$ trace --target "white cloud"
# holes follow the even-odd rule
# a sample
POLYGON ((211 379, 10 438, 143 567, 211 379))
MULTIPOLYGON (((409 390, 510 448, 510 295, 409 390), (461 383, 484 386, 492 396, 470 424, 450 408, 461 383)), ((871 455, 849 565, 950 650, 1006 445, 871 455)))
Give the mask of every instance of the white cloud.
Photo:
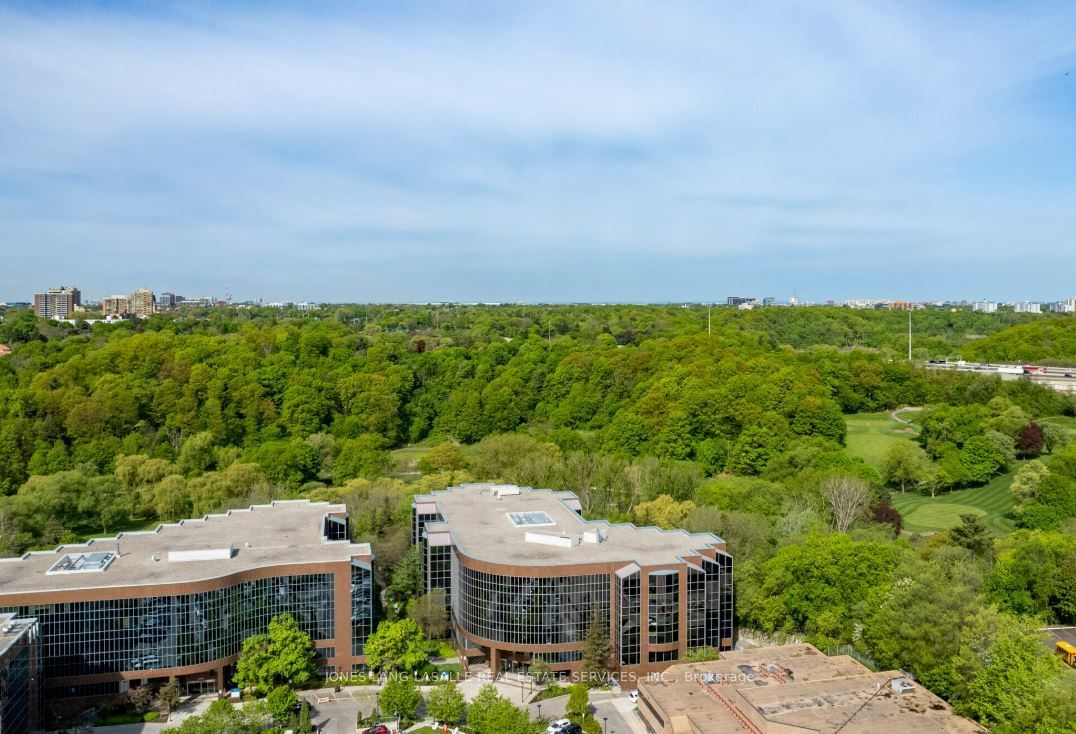
MULTIPOLYGON (((380 269, 387 299, 401 288, 422 287, 405 275, 409 257, 461 253, 498 262, 510 251, 522 262, 571 256, 585 269, 621 255, 627 260, 660 256, 716 265, 761 253, 772 263, 772 290, 801 275, 783 264, 808 258, 828 268, 849 265, 816 287, 839 296, 851 277, 887 281, 864 270, 898 256, 913 261, 925 275, 932 258, 955 260, 987 252, 996 264, 1031 237, 1046 254, 1070 251, 1076 158, 1071 145, 1051 159, 1042 148, 1071 139, 1073 115, 1043 110, 1076 53, 1072 6, 1046 4, 1009 11, 953 6, 839 4, 617 4, 540 4, 509 13, 502 7, 459 6, 458 18, 448 13, 366 17, 345 9, 322 14, 275 13, 125 15, 114 12, 0 12, 0 241, 17 243, 25 277, 41 277, 48 256, 123 253, 151 246, 159 259, 96 272, 165 279, 192 252, 224 257, 238 268, 255 251, 271 288, 313 287, 312 263, 380 269), (1045 168, 1042 185, 1020 163, 1026 158, 1045 168)), ((980 278, 1046 279, 1015 254, 1005 274, 982 270, 980 278)), ((469 297, 490 285, 461 269, 458 298, 469 297)), ((919 287, 942 296, 958 286, 928 279, 919 287)), ((561 293, 549 282, 549 297, 603 299, 603 293, 561 293)), ((507 262, 504 279, 533 283, 507 262)), ((667 297, 676 298, 678 283, 669 276, 667 297)))

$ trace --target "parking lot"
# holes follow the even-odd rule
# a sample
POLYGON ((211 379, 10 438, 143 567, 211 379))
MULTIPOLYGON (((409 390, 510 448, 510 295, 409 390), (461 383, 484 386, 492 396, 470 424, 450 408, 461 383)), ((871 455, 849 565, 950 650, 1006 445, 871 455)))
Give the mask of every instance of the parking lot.
MULTIPOLYGON (((647 734, 644 726, 634 710, 634 706, 625 694, 615 694, 604 692, 592 692, 589 699, 596 719, 607 726, 608 734, 647 734)), ((549 721, 564 717, 568 696, 561 696, 540 702, 540 713, 542 718, 549 721)), ((533 717, 539 716, 539 703, 527 705, 533 717)))
POLYGON ((312 721, 318 730, 327 734, 354 734, 359 711, 366 715, 370 714, 376 706, 378 689, 373 687, 353 686, 344 688, 338 692, 328 689, 305 692, 301 696, 310 702, 315 715, 312 721))

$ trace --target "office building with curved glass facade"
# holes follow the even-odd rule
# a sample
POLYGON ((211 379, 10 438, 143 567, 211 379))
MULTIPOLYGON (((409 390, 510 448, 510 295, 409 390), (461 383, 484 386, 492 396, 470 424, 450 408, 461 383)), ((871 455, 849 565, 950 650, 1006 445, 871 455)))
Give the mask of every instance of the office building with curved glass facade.
POLYGON ((369 545, 351 543, 345 506, 304 501, 277 502, 157 527, 155 531, 130 533, 0 561, 0 611, 38 618, 45 694, 53 697, 119 693, 134 685, 177 678, 190 690, 220 690, 226 685, 245 638, 265 631, 272 617, 289 612, 314 641, 318 662, 324 672, 348 672, 364 664, 363 647, 373 623, 372 554, 369 545))
POLYGON ((606 625, 614 653, 611 667, 623 680, 665 669, 694 647, 730 649, 733 643, 733 563, 723 541, 715 535, 585 520, 578 497, 574 493, 477 483, 414 497, 412 537, 421 550, 427 590, 443 589, 450 608, 456 644, 465 655, 487 657, 494 671, 525 667, 538 656, 557 671, 577 671, 589 627, 596 622, 606 625))
POLYGON ((26 734, 37 729, 41 699, 40 640, 37 619, 19 618, 13 613, 0 614, 0 734, 26 734))

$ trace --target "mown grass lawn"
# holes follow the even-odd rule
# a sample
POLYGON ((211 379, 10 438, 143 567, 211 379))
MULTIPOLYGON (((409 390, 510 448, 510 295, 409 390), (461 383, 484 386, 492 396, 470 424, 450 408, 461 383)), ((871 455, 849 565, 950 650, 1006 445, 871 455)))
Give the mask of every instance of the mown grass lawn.
POLYGON ((1070 416, 1053 416, 1055 417, 1043 418, 1037 421, 1039 424, 1052 424, 1059 425, 1067 429, 1071 438, 1076 440, 1076 417, 1070 416))
MULTIPOLYGON (((881 458, 890 447, 896 443, 913 440, 918 431, 918 427, 895 421, 888 412, 849 415, 845 416, 847 431, 846 441, 847 451, 852 455, 860 458, 873 467, 880 470, 881 458)), ((908 420, 912 413, 903 413, 903 417, 908 420)))
POLYGON ((891 496, 892 505, 904 516, 904 530, 915 532, 935 532, 949 529, 960 523, 960 515, 967 513, 980 515, 990 530, 997 535, 1003 535, 1013 531, 1013 522, 1003 516, 1012 509, 1012 501, 1009 489, 1015 470, 1019 468, 1019 461, 1012 471, 998 476, 982 487, 958 490, 932 497, 910 492, 903 494, 894 491, 891 496))
MULTIPOLYGON (((418 469, 418 462, 440 441, 428 440, 394 450, 391 453, 397 475, 411 475, 417 477, 420 473, 418 469)), ((473 445, 460 445, 464 455, 470 455, 474 449, 473 445)))
MULTIPOLYGON (((892 504, 904 516, 904 529, 911 532, 931 533, 950 529, 960 523, 960 515, 969 513, 981 516, 994 534, 1003 535, 1012 531, 1014 523, 1003 516, 1012 509, 1012 501, 1008 490, 1019 461, 1012 471, 997 477, 982 487, 953 491, 933 498, 910 491, 904 494, 892 492, 892 504)), ((916 426, 895 421, 889 412, 845 416, 847 428, 847 451, 880 471, 881 458, 891 446, 902 441, 912 441, 919 430, 916 426)), ((1076 433, 1076 419, 1068 417, 1044 419, 1062 425, 1076 433)), ((902 417, 912 420, 915 413, 902 413, 902 417)))

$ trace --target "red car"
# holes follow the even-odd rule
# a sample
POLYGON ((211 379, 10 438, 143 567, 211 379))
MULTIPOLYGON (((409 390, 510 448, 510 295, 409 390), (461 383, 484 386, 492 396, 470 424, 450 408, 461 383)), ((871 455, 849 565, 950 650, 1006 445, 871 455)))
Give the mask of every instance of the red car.
POLYGON ((387 726, 379 724, 373 727, 366 729, 362 734, 391 734, 390 730, 387 726))

